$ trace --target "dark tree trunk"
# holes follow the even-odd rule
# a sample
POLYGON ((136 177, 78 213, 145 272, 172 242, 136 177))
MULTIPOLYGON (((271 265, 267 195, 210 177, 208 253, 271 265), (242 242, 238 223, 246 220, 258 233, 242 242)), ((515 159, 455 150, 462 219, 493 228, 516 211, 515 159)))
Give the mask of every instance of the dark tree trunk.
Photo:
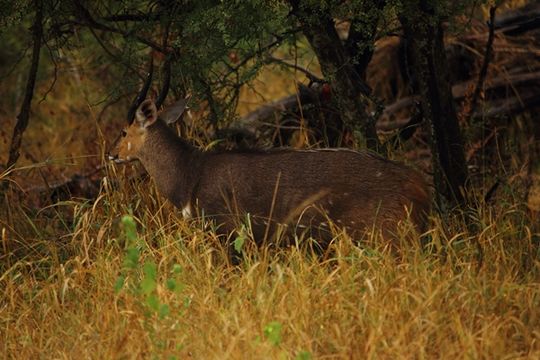
POLYGON ((350 57, 354 60, 353 64, 356 71, 365 82, 367 68, 373 56, 375 39, 381 13, 386 4, 386 0, 374 0, 362 2, 360 12, 365 14, 366 19, 356 19, 351 22, 348 37, 345 43, 345 47, 350 57))
POLYGON ((39 61, 42 39, 43 30, 42 26, 43 14, 43 5, 41 0, 35 0, 36 12, 35 19, 32 28, 33 47, 31 65, 29 71, 24 98, 19 115, 17 117, 17 121, 14 128, 9 152, 9 156, 6 167, 8 169, 15 165, 20 155, 20 148, 23 134, 27 127, 30 114, 31 104, 33 97, 39 61))
POLYGON ((300 0, 291 0, 294 14, 300 22, 304 33, 317 57, 324 77, 330 84, 335 102, 340 113, 341 118, 348 127, 360 133, 364 139, 359 139, 361 144, 373 150, 379 150, 380 145, 375 128, 374 119, 367 114, 363 96, 371 92, 363 81, 345 47, 342 43, 335 27, 334 21, 329 13, 318 11, 319 9, 309 4, 300 4, 300 0))
POLYGON ((449 206, 463 205, 465 201, 464 190, 468 176, 461 134, 454 105, 449 78, 447 62, 443 39, 443 29, 440 19, 436 19, 426 0, 407 2, 401 20, 403 26, 408 49, 408 64, 411 68, 415 90, 420 96, 422 112, 427 123, 430 127, 433 161, 434 182, 436 190, 436 200, 443 209, 449 206))

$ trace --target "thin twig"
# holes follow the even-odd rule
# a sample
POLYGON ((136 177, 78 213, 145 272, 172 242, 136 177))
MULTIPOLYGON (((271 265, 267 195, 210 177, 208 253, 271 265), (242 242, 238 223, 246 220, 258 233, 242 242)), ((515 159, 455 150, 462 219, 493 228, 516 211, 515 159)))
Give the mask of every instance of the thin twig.
MULTIPOLYGON (((124 93, 114 98, 105 104, 100 111, 97 117, 97 123, 101 123, 104 114, 109 107, 114 105, 118 103, 122 99, 132 95, 131 93, 124 93)), ((107 98, 111 98, 110 94, 107 98)), ((105 101, 107 100, 106 98, 105 101)))
POLYGON ((147 39, 133 33, 122 30, 99 22, 93 18, 88 10, 78 1, 74 1, 78 11, 78 14, 83 21, 71 21, 71 23, 84 26, 91 27, 98 30, 110 32, 119 34, 127 38, 133 38, 142 43, 161 53, 165 54, 169 53, 167 49, 163 49, 160 45, 149 39, 147 39))
MULTIPOLYGON (((144 76, 140 75, 138 71, 134 68, 133 68, 129 62, 125 60, 124 56, 120 56, 113 53, 103 42, 93 28, 89 28, 90 31, 93 36, 97 42, 107 55, 108 54, 113 60, 117 61, 123 65, 132 72, 132 73, 138 75, 140 79, 144 81, 144 76)), ((112 47, 110 43, 108 47, 112 47)))
POLYGON ((406 124, 399 128, 397 133, 388 140, 384 144, 386 148, 392 148, 397 149, 398 145, 406 141, 412 137, 416 131, 421 125, 423 121, 423 115, 421 107, 419 103, 416 103, 415 114, 408 120, 406 124))
POLYGON ((281 44, 282 38, 278 38, 264 46, 259 48, 255 51, 248 55, 227 73, 223 76, 223 80, 226 80, 230 75, 235 73, 238 72, 241 67, 245 65, 251 60, 256 57, 259 56, 272 48, 281 44))
POLYGON ((488 69, 492 56, 494 36, 494 28, 495 14, 497 7, 497 5, 490 7, 490 19, 488 22, 489 32, 488 39, 486 45, 482 66, 479 74, 478 81, 475 88, 472 98, 468 115, 468 119, 470 119, 474 113, 486 78, 488 69))
POLYGON ((315 82, 324 82, 324 80, 316 75, 312 72, 296 64, 293 64, 286 61, 282 59, 280 59, 270 55, 270 56, 267 57, 270 61, 292 68, 299 71, 303 73, 307 76, 310 81, 315 82))
POLYGON ((51 59, 54 65, 53 80, 48 88, 38 103, 39 104, 46 100, 47 96, 53 89, 58 79, 58 63, 56 60, 52 50, 47 42, 45 40, 44 44, 47 48, 51 57, 51 59))
POLYGON ((124 14, 120 14, 103 17, 102 20, 112 22, 133 22, 146 21, 155 20, 159 18, 159 14, 132 14, 126 13, 124 14))
POLYGON ((22 60, 26 58, 27 50, 28 52, 29 47, 26 47, 20 54, 15 61, 12 67, 4 74, 0 75, 0 80, 3 80, 9 77, 14 71, 17 67, 22 61, 22 60))

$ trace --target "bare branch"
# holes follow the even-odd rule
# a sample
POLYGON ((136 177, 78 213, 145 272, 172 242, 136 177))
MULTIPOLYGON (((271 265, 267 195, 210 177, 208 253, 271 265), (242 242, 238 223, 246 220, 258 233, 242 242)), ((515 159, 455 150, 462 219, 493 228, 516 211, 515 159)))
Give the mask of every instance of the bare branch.
POLYGON ((470 106, 470 110, 468 116, 469 120, 471 118, 473 113, 475 112, 479 97, 480 97, 482 90, 487 74, 488 69, 492 56, 493 45, 494 37, 494 31, 495 13, 498 6, 491 6, 490 9, 490 19, 488 23, 489 33, 482 65, 479 75, 478 80, 472 98, 470 106))
POLYGON ((225 80, 232 74, 236 73, 242 66, 246 65, 249 61, 258 56, 260 56, 274 47, 279 46, 283 40, 283 36, 276 36, 275 40, 260 48, 248 55, 226 74, 223 76, 223 80, 225 80))
POLYGON ((410 117, 404 125, 400 127, 397 133, 388 140, 385 144, 386 148, 390 147, 397 148, 400 142, 404 142, 411 138, 419 127, 420 127, 423 121, 423 115, 421 107, 419 103, 416 103, 416 107, 414 115, 410 117))
POLYGON ((33 98, 40 56, 40 52, 42 43, 43 29, 42 25, 43 19, 43 5, 42 0, 35 0, 36 15, 32 27, 32 38, 33 42, 32 59, 27 81, 24 100, 23 101, 19 115, 17 117, 17 121, 15 126, 9 151, 9 156, 6 168, 9 169, 16 163, 20 155, 20 148, 23 134, 28 125, 31 107, 31 103, 33 98))
POLYGON ((294 69, 299 71, 305 74, 310 81, 315 82, 324 82, 324 80, 319 77, 312 72, 296 64, 293 64, 286 61, 282 59, 280 59, 270 55, 269 57, 268 55, 268 60, 294 69))
POLYGON ((157 14, 146 14, 142 13, 140 14, 122 14, 107 16, 102 18, 102 20, 106 21, 115 22, 127 22, 131 21, 133 22, 144 21, 148 21, 159 18, 157 14))
POLYGON ((502 33, 508 36, 517 36, 523 33, 537 29, 540 27, 540 4, 536 1, 532 1, 522 7, 507 12, 498 18, 494 25, 495 31, 497 33, 502 33))
POLYGON ((364 81, 367 67, 371 60, 374 49, 374 41, 376 36, 378 25, 380 21, 382 9, 386 6, 387 0, 376 0, 363 3, 362 11, 369 14, 369 20, 356 19, 351 21, 349 31, 348 38, 344 41, 344 46, 348 53, 351 59, 355 59, 354 67, 361 76, 364 81), (357 47, 361 46, 368 46, 361 50, 357 47))
MULTIPOLYGON (((116 61, 124 65, 124 66, 135 74, 139 74, 139 73, 136 69, 132 67, 130 63, 124 59, 124 57, 116 55, 111 51, 110 51, 109 47, 105 45, 93 28, 89 28, 90 31, 100 46, 104 51, 107 54, 116 61)), ((145 78, 139 75, 141 79, 145 78)))
POLYGON ((52 90, 58 79, 58 64, 55 58, 52 50, 46 41, 44 43, 48 50, 51 57, 51 59, 54 65, 53 80, 48 88, 40 100, 38 104, 40 104, 44 101, 45 101, 47 96, 52 90))
POLYGON ((159 52, 164 54, 168 53, 167 49, 162 48, 161 46, 153 41, 132 33, 101 23, 97 21, 92 17, 90 13, 79 1, 74 1, 75 5, 78 11, 78 14, 82 21, 73 21, 74 24, 91 27, 98 30, 110 32, 119 34, 127 38, 134 38, 138 41, 146 45, 159 52))
POLYGON ((11 68, 4 74, 0 75, 0 80, 3 80, 9 77, 14 71, 21 62, 22 60, 26 58, 26 55, 28 51, 29 47, 30 46, 26 47, 22 50, 20 54, 14 62, 11 68))

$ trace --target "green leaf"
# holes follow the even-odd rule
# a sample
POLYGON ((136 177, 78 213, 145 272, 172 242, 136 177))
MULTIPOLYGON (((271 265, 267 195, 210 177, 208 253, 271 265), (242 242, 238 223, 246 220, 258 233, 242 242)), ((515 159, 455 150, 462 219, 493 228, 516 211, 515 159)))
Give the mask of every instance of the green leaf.
POLYGON ((173 273, 177 275, 179 275, 182 271, 182 267, 178 264, 174 264, 172 270, 173 273))
POLYGON ((161 305, 159 308, 159 317, 163 319, 164 318, 170 314, 170 309, 168 305, 166 304, 161 304, 161 305))
POLYGON ((148 261, 144 263, 143 268, 143 272, 145 276, 151 278, 155 280, 157 279, 157 265, 152 261, 148 261))
POLYGON ((306 351, 301 351, 296 355, 295 360, 311 360, 312 358, 312 356, 310 352, 306 351))
POLYGON ((115 293, 119 293, 122 289, 124 285, 125 281, 125 276, 121 275, 117 277, 117 279, 114 286, 115 293))
POLYGON ((146 295, 150 295, 157 288, 157 284, 155 280, 151 278, 147 277, 144 277, 140 284, 140 288, 142 292, 146 295))
POLYGON ((242 251, 243 246, 245 242, 245 236, 241 235, 237 236, 235 240, 234 241, 234 248, 236 252, 241 253, 242 251))
POLYGON ((137 267, 139 260, 139 249, 134 247, 126 249, 126 255, 124 261, 124 266, 128 268, 134 269, 137 267))
POLYGON ((158 312, 160 308, 160 304, 159 300, 155 294, 152 294, 146 298, 146 303, 150 309, 151 309, 155 312, 158 312))
POLYGON ((260 336, 258 335, 256 336, 254 341, 255 345, 259 345, 262 341, 260 336))
POLYGON ((137 238, 137 232, 136 223, 133 217, 129 215, 126 215, 122 217, 121 221, 123 225, 126 238, 128 240, 128 244, 131 243, 135 242, 137 238))
POLYGON ((281 333, 282 327, 281 323, 280 323, 276 321, 272 321, 265 326, 263 330, 264 334, 264 335, 269 342, 275 346, 278 346, 281 342, 282 338, 281 337, 281 333))
POLYGON ((177 284, 175 279, 169 278, 166 281, 166 286, 168 290, 173 291, 177 288, 177 284))
POLYGON ((243 252, 242 251, 243 246, 245 242, 245 238, 243 237, 237 237, 234 242, 234 249, 239 253, 243 252))
POLYGON ((143 266, 144 277, 140 284, 140 288, 145 295, 150 295, 157 287, 157 267, 155 263, 147 260, 143 266))

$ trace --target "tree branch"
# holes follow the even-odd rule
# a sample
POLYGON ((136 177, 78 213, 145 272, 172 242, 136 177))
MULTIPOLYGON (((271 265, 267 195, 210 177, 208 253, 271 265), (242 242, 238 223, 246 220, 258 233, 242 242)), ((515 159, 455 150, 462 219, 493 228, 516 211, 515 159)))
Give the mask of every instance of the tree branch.
POLYGON ((170 51, 161 47, 160 45, 153 41, 132 33, 107 25, 101 23, 97 21, 93 18, 88 10, 79 1, 75 1, 74 3, 77 9, 81 21, 72 21, 74 24, 91 27, 98 30, 110 32, 119 34, 127 38, 131 37, 144 44, 161 53, 166 54, 170 51))
POLYGON ((405 142, 412 137, 423 121, 423 115, 421 107, 419 103, 417 103, 415 113, 404 125, 399 128, 398 132, 387 141, 385 145, 387 149, 390 146, 395 149, 398 147, 399 143, 405 142))
POLYGON ((223 80, 225 80, 230 76, 235 73, 243 66, 255 57, 259 56, 274 47, 280 45, 283 39, 282 37, 276 37, 276 39, 268 44, 258 49, 247 56, 234 67, 226 74, 223 76, 223 80))
POLYGON ((380 149, 380 144, 375 128, 376 119, 368 114, 365 104, 364 97, 370 97, 371 89, 364 82, 354 66, 348 52, 342 43, 335 27, 335 22, 330 13, 320 14, 320 8, 313 3, 308 4, 295 0, 288 0, 292 7, 292 15, 296 17, 302 26, 302 30, 317 58, 324 76, 329 82, 332 92, 332 98, 344 123, 357 135, 356 141, 360 141, 361 145, 377 151, 380 149))
POLYGON ((20 155, 20 148, 23 134, 28 125, 31 107, 31 103, 33 98, 38 68, 42 41, 43 31, 42 23, 43 21, 43 5, 42 0, 35 0, 36 13, 33 25, 32 26, 32 35, 33 45, 31 65, 29 71, 24 98, 19 115, 17 117, 17 121, 14 128, 9 152, 9 156, 6 167, 8 170, 16 163, 20 155))
POLYGON ((344 44, 351 58, 355 59, 354 66, 357 72, 358 72, 364 81, 367 67, 370 62, 373 55, 374 47, 374 42, 379 22, 381 16, 381 12, 386 5, 386 0, 376 0, 363 3, 362 10, 360 10, 368 15, 369 20, 365 21, 358 19, 351 21, 348 37, 344 44), (362 50, 358 46, 366 46, 362 50))
MULTIPOLYGON (((144 76, 141 76, 138 71, 134 68, 133 68, 129 62, 124 59, 124 57, 114 54, 103 42, 93 28, 88 28, 100 47, 102 48, 104 52, 110 56, 111 58, 125 66, 128 69, 134 74, 137 74, 141 80, 145 80, 144 76)), ((111 46, 110 43, 109 46, 111 46)))
POLYGON ((492 56, 493 45, 494 37, 494 31, 495 13, 498 6, 491 6, 490 9, 490 19, 488 23, 489 29, 489 33, 481 69, 479 73, 478 81, 475 88, 471 101, 468 119, 470 119, 474 113, 478 104, 478 100, 482 92, 482 90, 487 74, 488 69, 492 56))
POLYGON ((106 21, 115 22, 127 22, 131 21, 135 22, 142 21, 148 21, 153 20, 158 18, 158 14, 129 14, 125 13, 127 14, 120 14, 103 17, 102 20, 106 21))
POLYGON ((282 65, 288 67, 292 68, 301 72, 305 74, 308 79, 312 82, 317 82, 321 83, 325 81, 316 75, 312 72, 296 64, 293 64, 286 61, 282 59, 277 58, 273 56, 268 56, 268 60, 282 65))

